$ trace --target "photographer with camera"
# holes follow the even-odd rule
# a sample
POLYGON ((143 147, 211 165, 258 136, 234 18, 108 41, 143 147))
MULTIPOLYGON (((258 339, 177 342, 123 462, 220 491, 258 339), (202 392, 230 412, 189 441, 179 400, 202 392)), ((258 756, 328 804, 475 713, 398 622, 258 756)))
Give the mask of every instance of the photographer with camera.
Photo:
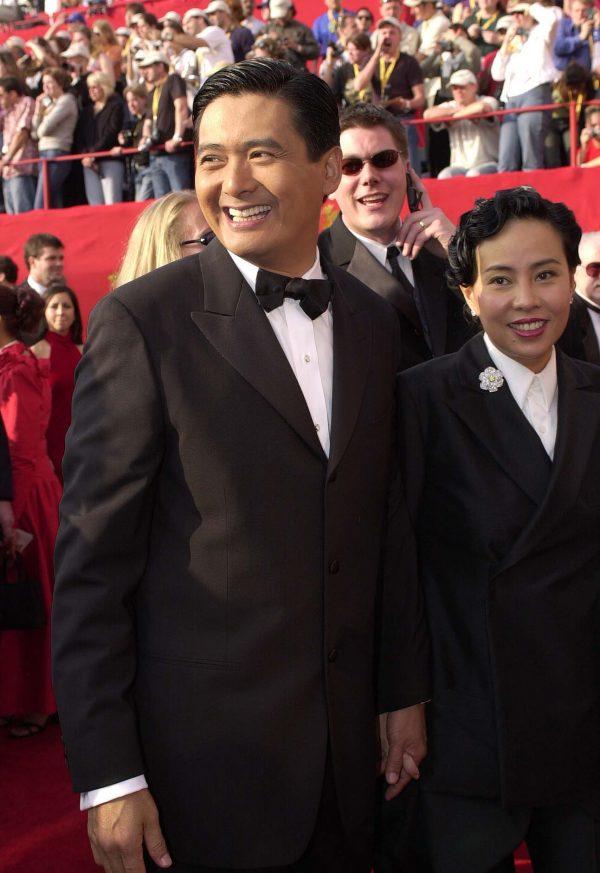
POLYGON ((361 90, 356 89, 356 78, 372 56, 371 42, 368 34, 364 32, 358 32, 348 40, 346 50, 349 60, 334 65, 328 55, 322 64, 319 73, 320 77, 327 83, 333 92, 339 105, 343 107, 350 106, 357 102, 373 102, 373 92, 370 84, 361 90))
POLYGON ((584 167, 592 167, 600 165, 600 107, 596 106, 591 106, 587 108, 585 117, 586 125, 582 131, 580 137, 580 147, 578 155, 578 165, 584 167))
MULTIPOLYGON (((390 17, 379 20, 377 27, 377 44, 372 56, 354 80, 356 90, 361 91, 371 85, 376 102, 379 103, 391 113, 398 116, 403 120, 414 118, 415 110, 423 108, 425 104, 423 74, 418 61, 401 50, 402 24, 397 18, 390 17)), ((420 168, 419 147, 416 127, 412 125, 405 125, 410 163, 416 171, 420 168)))
POLYGON ((269 7, 270 18, 268 25, 268 35, 279 38, 288 52, 290 62, 296 69, 306 69, 307 61, 318 59, 320 52, 319 45, 311 29, 295 18, 295 8, 290 0, 271 0, 269 7))
POLYGON ((154 198, 150 167, 150 158, 148 149, 139 150, 144 138, 144 127, 148 106, 148 94, 144 85, 128 86, 123 93, 128 112, 128 117, 117 138, 119 144, 111 149, 111 153, 115 155, 121 155, 124 148, 138 148, 138 154, 125 157, 125 169, 126 173, 125 186, 126 191, 130 192, 136 201, 144 201, 154 198))
POLYGON ((570 4, 569 15, 564 15, 559 22, 553 50, 554 63, 559 70, 565 70, 569 63, 575 61, 589 71, 592 67, 592 51, 594 43, 600 42, 600 10, 594 8, 593 0, 575 0, 570 4))

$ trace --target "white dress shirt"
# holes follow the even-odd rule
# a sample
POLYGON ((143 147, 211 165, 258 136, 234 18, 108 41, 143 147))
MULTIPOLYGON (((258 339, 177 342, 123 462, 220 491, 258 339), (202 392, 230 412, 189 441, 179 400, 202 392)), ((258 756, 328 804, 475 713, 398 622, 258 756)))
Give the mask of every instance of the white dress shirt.
POLYGON ((543 6, 539 1, 531 4, 529 13, 538 23, 534 26, 520 49, 506 54, 499 50, 494 58, 491 68, 491 77, 497 81, 504 81, 504 87, 500 98, 503 102, 523 94, 543 84, 554 82, 559 76, 554 63, 552 53, 556 29, 561 13, 558 8, 543 6))
POLYGON ((47 288, 33 278, 30 273, 27 279, 27 281, 31 288, 35 290, 38 294, 43 295, 47 288))
POLYGON ((538 435, 549 457, 553 460, 557 431, 557 411, 558 399, 556 353, 553 347, 550 359, 544 369, 537 374, 497 349, 488 336, 484 333, 484 341, 490 356, 496 368, 501 372, 514 399, 521 410, 538 435))
MULTIPOLYGON (((333 324, 331 303, 322 315, 313 320, 301 309, 299 301, 286 298, 282 306, 265 313, 295 375, 305 399, 324 453, 329 456, 333 384, 333 324)), ((115 784, 81 794, 80 809, 85 810, 148 787, 143 774, 115 784)), ((259 267, 229 252, 232 259, 249 286, 255 291, 259 267)), ((301 278, 308 279, 325 279, 318 252, 314 264, 301 278)))
MULTIPOLYGON (((396 245, 395 239, 387 245, 384 245, 361 235, 347 228, 367 249, 380 264, 391 274, 393 270, 387 257, 387 250, 390 245, 396 245)), ((414 274, 411 260, 402 254, 401 250, 401 246, 397 246, 400 250, 397 260, 400 268, 412 286, 415 286, 414 274)))
MULTIPOLYGON (((600 313, 594 309, 588 308, 588 313, 590 317, 592 325, 594 329, 599 347, 600 347, 600 313)), ((585 301, 593 306, 598 306, 593 301, 588 298, 581 292, 576 289, 576 293, 585 301)))

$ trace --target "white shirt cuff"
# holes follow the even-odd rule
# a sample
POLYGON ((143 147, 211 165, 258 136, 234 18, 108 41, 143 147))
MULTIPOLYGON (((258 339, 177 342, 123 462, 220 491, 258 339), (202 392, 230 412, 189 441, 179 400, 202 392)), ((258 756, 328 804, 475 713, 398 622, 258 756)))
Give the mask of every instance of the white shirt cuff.
POLYGON ((140 775, 121 782, 98 789, 87 792, 82 792, 80 798, 80 810, 84 811, 96 806, 127 795, 148 787, 144 775, 140 775))

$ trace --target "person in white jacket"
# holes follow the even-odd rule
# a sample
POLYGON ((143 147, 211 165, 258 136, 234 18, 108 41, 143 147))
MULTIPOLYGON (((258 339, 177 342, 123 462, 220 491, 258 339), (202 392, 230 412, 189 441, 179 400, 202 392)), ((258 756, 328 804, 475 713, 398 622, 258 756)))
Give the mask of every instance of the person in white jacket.
MULTIPOLYGON (((560 11, 557 7, 545 6, 538 2, 529 4, 522 2, 513 7, 512 12, 514 23, 507 31, 501 46, 492 63, 491 74, 493 79, 504 82, 501 98, 508 109, 550 104, 552 100, 552 83, 559 75, 553 62, 552 52, 560 11)), ((549 118, 548 112, 540 111, 504 116, 500 133, 498 172, 544 168, 544 140, 549 118)))

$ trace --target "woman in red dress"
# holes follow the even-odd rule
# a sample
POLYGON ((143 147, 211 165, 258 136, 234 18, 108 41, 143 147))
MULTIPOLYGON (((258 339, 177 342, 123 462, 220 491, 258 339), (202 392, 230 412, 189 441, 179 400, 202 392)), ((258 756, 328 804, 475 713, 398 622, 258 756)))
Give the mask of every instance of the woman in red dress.
POLYGON ((31 578, 38 579, 43 591, 48 620, 46 627, 40 630, 4 631, 0 632, 0 713, 15 713, 10 732, 14 737, 26 737, 40 732, 56 709, 50 678, 50 613, 53 585, 53 551, 58 525, 58 506, 62 490, 47 454, 45 434, 50 413, 50 388, 47 377, 48 361, 38 360, 19 339, 21 333, 33 333, 38 326, 43 310, 43 303, 33 290, 16 290, 0 282, 0 411, 8 438, 12 471, 14 528, 32 535, 33 539, 22 551, 24 567, 31 578))
POLYGON ((71 409, 74 386, 74 372, 82 354, 82 322, 77 297, 71 289, 61 284, 53 284, 44 292, 43 297, 45 305, 44 316, 47 329, 42 340, 31 348, 38 359, 50 359, 50 382, 52 397, 51 415, 46 434, 48 454, 60 481, 62 483, 62 462, 65 446, 65 437, 71 422, 71 409))

